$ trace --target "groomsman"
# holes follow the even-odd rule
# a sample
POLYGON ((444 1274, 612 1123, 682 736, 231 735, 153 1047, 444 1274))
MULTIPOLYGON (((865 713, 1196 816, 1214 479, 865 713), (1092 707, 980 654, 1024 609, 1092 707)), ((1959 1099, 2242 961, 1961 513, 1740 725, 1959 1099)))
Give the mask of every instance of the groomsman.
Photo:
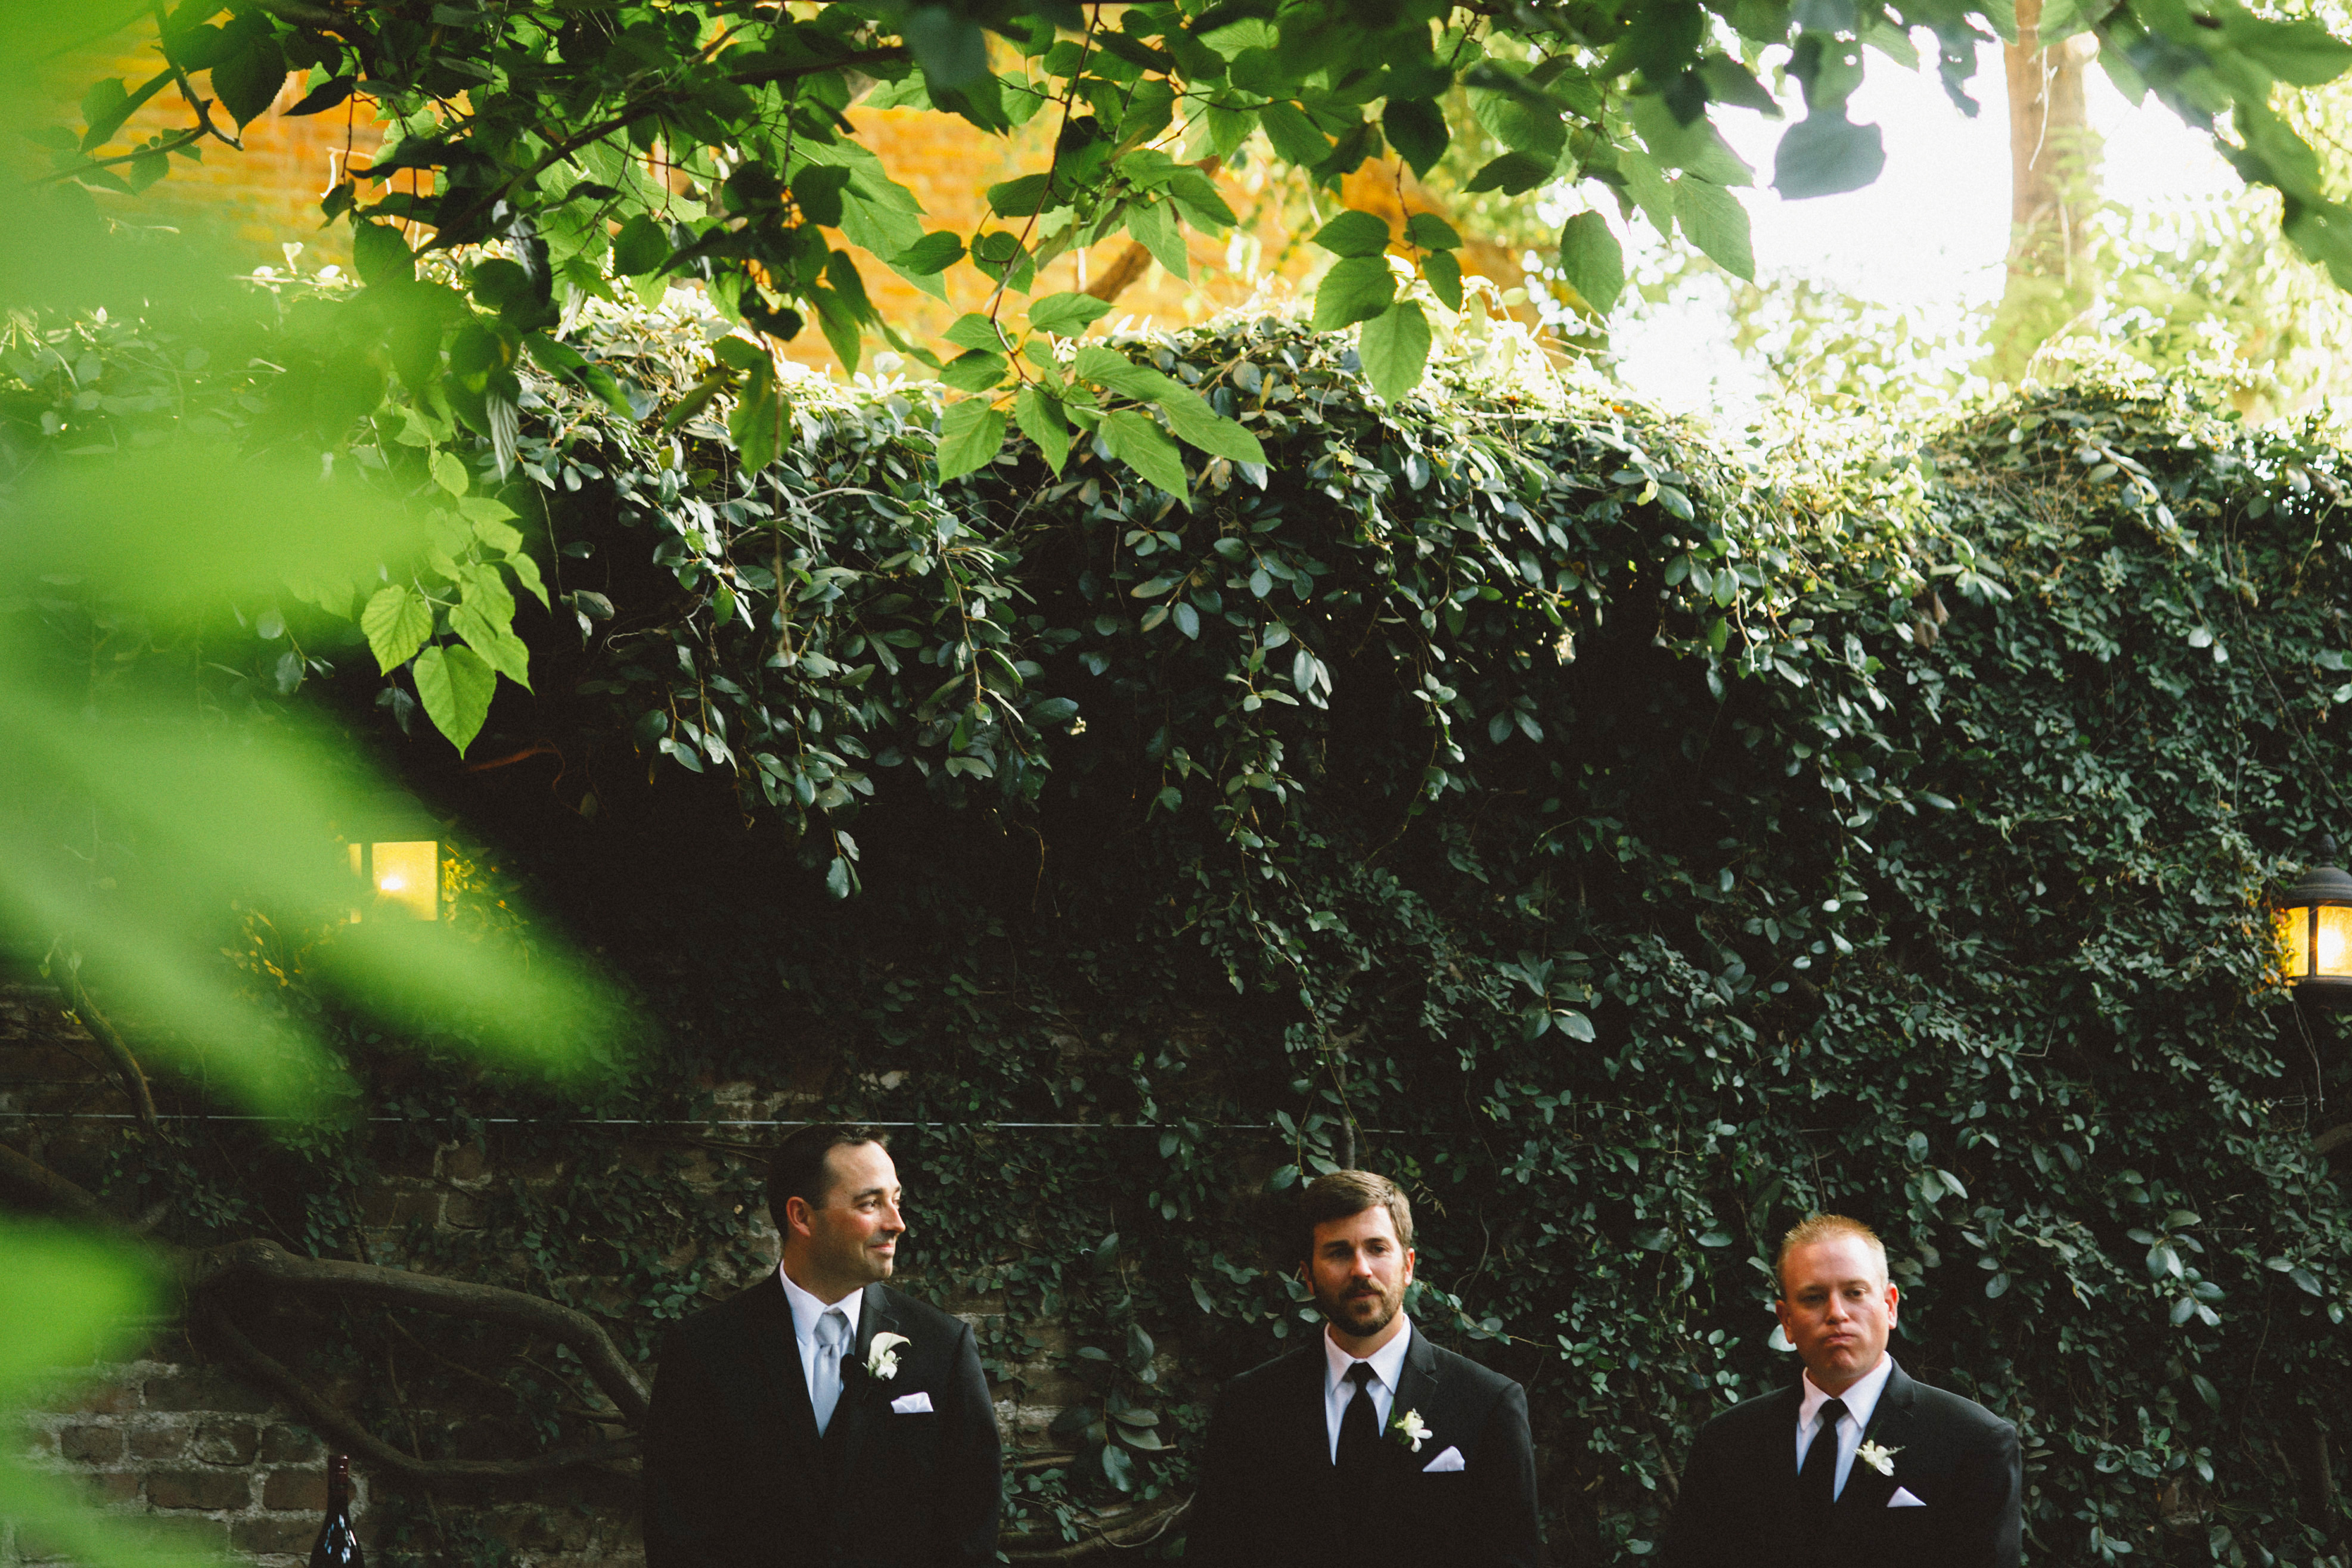
POLYGON ((678 1326, 660 1362, 646 1437, 644 1533, 647 1568, 930 1568, 994 1563, 1001 1487, 999 1437, 972 1332, 962 1321, 884 1286, 905 1231, 897 1172, 881 1138, 864 1129, 822 1125, 795 1132, 776 1153, 768 1178, 768 1207, 783 1240, 779 1271, 678 1326))
POLYGON ((1867 1227, 1842 1216, 1813 1215, 1786 1234, 1780 1251, 1778 1317, 1804 1365, 1798 1383, 1724 1411, 1702 1427, 1681 1479, 1679 1497, 1660 1559, 1664 1568, 1768 1568, 1831 1563, 1898 1563, 1906 1568, 2016 1568, 2021 1560, 2021 1455, 2016 1428, 1965 1397, 1916 1383, 1885 1353, 1899 1305, 1882 1243, 1867 1227))
POLYGON ((1299 1233, 1303 1274, 1327 1322, 1308 1344, 1238 1377, 1223 1391, 1207 1436, 1184 1560, 1191 1568, 1532 1568, 1542 1562, 1532 1446, 1524 1394, 1518 1384, 1425 1340, 1401 1309, 1413 1273, 1413 1224, 1406 1197, 1383 1176, 1344 1170, 1321 1177, 1306 1188, 1299 1233))

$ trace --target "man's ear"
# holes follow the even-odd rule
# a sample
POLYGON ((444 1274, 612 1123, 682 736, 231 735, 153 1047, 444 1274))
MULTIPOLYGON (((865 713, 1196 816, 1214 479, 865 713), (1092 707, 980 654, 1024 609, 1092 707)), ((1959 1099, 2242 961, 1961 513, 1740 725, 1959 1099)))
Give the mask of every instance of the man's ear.
POLYGON ((804 1198, 796 1196, 787 1197, 779 1228, 786 1236, 796 1233, 806 1235, 811 1232, 814 1210, 804 1198))

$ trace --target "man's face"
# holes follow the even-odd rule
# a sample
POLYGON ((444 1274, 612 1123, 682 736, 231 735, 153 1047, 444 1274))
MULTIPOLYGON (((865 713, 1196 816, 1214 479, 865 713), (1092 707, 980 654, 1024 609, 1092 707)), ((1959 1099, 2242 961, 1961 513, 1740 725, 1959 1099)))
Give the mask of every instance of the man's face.
POLYGON ((1315 1226, 1307 1278, 1319 1309, 1339 1331, 1360 1339, 1379 1333, 1395 1318, 1413 1273, 1413 1253, 1402 1245, 1387 1207, 1378 1205, 1350 1217, 1315 1226))
POLYGON ((889 1154, 879 1143, 835 1146, 826 1156, 830 1185, 821 1207, 813 1207, 798 1197, 787 1201, 793 1229, 807 1239, 813 1271, 833 1282, 877 1281, 889 1277, 894 1269, 896 1244, 906 1229, 899 1209, 901 1191, 889 1154))
POLYGON ((1817 1386, 1834 1396, 1876 1366, 1897 1318, 1898 1291, 1886 1277, 1879 1254, 1860 1238, 1846 1234, 1791 1249, 1782 1268, 1782 1294, 1775 1308, 1785 1335, 1796 1348, 1817 1386))

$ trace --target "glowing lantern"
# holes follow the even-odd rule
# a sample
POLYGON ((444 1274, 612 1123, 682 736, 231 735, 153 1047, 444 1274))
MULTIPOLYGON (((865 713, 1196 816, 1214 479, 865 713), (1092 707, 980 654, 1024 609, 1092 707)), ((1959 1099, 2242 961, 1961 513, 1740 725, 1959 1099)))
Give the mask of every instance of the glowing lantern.
POLYGON ((372 914, 382 919, 432 921, 438 920, 441 882, 437 827, 415 800, 400 794, 379 797, 347 846, 352 873, 372 890, 372 896, 351 915, 355 923, 372 914))
MULTIPOLYGON (((2298 998, 2336 1005, 2352 1003, 2352 875, 2333 865, 2309 868, 2284 898, 2277 920, 2281 946, 2285 956, 2285 977, 2298 998)), ((2331 857, 2336 850, 2331 839, 2324 846, 2331 857)))

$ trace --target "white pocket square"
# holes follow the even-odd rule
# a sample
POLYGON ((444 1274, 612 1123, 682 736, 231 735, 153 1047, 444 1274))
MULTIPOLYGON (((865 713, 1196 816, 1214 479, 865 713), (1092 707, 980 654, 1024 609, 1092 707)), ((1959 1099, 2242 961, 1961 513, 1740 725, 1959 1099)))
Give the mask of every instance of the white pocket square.
POLYGON ((1449 1446, 1423 1467, 1424 1473, 1460 1472, 1465 1469, 1465 1461, 1458 1447, 1449 1446))
POLYGON ((918 1391, 892 1399, 890 1406, 891 1411, 895 1414, 933 1413, 933 1406, 928 1392, 918 1391))
POLYGON ((1906 1488, 1898 1486, 1886 1506, 1893 1508, 1914 1508, 1926 1506, 1924 1500, 1911 1492, 1906 1488))

